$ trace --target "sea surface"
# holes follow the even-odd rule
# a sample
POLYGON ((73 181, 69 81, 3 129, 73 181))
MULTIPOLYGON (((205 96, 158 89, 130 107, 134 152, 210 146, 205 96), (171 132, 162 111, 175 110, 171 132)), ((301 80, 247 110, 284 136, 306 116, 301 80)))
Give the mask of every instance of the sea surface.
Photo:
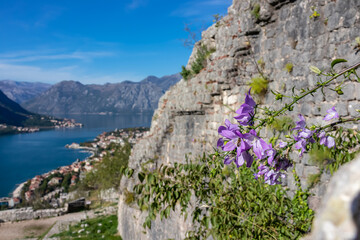
POLYGON ((133 114, 111 115, 73 115, 61 116, 75 119, 76 121, 84 124, 84 128, 60 129, 49 130, 33 133, 0 136, 0 197, 7 196, 15 189, 17 185, 37 175, 44 173, 62 166, 70 164, 78 159, 83 160, 91 154, 82 150, 65 149, 65 144, 78 143, 91 140, 104 131, 110 131, 116 129, 135 127, 150 127, 152 114, 148 113, 146 114, 133 114))

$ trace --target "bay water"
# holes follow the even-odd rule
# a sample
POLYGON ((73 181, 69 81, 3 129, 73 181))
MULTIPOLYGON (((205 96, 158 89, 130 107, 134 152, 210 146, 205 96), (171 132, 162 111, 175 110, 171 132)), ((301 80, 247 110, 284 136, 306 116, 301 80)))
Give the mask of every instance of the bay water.
POLYGON ((8 196, 16 187, 16 185, 28 180, 32 178, 36 175, 40 175, 56 168, 70 164, 78 159, 83 160, 91 154, 82 150, 66 149, 65 144, 78 143, 91 140, 104 131, 110 131, 116 129, 135 127, 150 127, 152 116, 151 112, 144 114, 101 115, 100 115, 73 115, 61 116, 75 119, 76 121, 84 124, 84 128, 56 129, 31 133, 11 135, 0 136, 0 197, 8 196))

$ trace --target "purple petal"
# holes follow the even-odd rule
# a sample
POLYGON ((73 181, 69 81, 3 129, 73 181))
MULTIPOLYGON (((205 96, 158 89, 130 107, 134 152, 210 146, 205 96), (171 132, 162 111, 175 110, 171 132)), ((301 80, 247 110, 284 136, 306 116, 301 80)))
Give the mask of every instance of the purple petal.
POLYGON ((258 159, 262 159, 265 155, 265 150, 267 150, 271 148, 271 145, 267 144, 263 139, 257 139, 256 141, 255 139, 253 146, 253 150, 258 159))
POLYGON ((219 138, 217 142, 217 146, 218 148, 223 146, 224 144, 224 142, 223 138, 219 138))
POLYGON ((318 135, 319 138, 321 138, 325 137, 326 133, 323 131, 321 131, 318 135))
POLYGON ((225 124, 227 128, 227 130, 234 131, 239 129, 238 125, 236 124, 232 124, 227 118, 225 121, 225 124))
POLYGON ((279 144, 279 147, 282 148, 286 147, 288 144, 287 142, 282 142, 282 140, 279 144))
POLYGON ((246 142, 247 141, 242 140, 240 146, 239 148, 238 146, 238 150, 240 149, 241 152, 248 151, 251 147, 251 145, 246 142))
POLYGON ((224 164, 227 165, 231 164, 232 163, 234 159, 232 157, 231 159, 229 155, 226 155, 224 159, 224 164))
POLYGON ((326 143, 326 137, 324 137, 320 138, 320 142, 319 140, 320 145, 325 145, 326 143))
POLYGON ((251 98, 250 90, 251 92, 251 88, 250 87, 248 94, 246 94, 245 100, 245 104, 250 105, 248 106, 255 107, 256 105, 256 104, 252 97, 251 98))
POLYGON ((224 126, 220 126, 218 129, 218 131, 219 135, 222 131, 227 130, 229 130, 224 126))
POLYGON ((314 132, 308 129, 304 128, 299 134, 299 137, 306 138, 306 139, 311 137, 312 136, 314 132))
POLYGON ((233 117, 239 122, 240 125, 245 126, 251 125, 251 119, 252 119, 250 115, 248 114, 242 114, 238 116, 233 117))
POLYGON ((243 165, 245 161, 244 156, 240 151, 239 147, 237 150, 237 154, 235 163, 237 166, 238 167, 242 166, 243 165))
POLYGON ((327 113, 328 113, 324 118, 323 120, 328 121, 335 118, 339 118, 339 115, 335 109, 335 107, 333 107, 329 109, 328 108, 327 113))
POLYGON ((335 139, 333 137, 329 136, 327 138, 327 145, 325 145, 329 148, 330 148, 334 147, 335 149, 335 139))
POLYGON ((270 166, 274 166, 275 164, 274 157, 275 159, 276 151, 274 149, 270 149, 266 151, 266 153, 268 157, 268 163, 270 166))
POLYGON ((242 114, 251 114, 249 113, 253 112, 253 107, 249 106, 250 105, 243 103, 245 104, 242 104, 238 110, 237 109, 236 113, 241 115, 242 114))
POLYGON ((246 165, 249 169, 250 168, 253 162, 253 160, 254 160, 252 155, 251 155, 247 152, 243 152, 242 154, 247 163, 246 165))
POLYGON ((223 148, 224 151, 232 151, 237 147, 235 143, 232 141, 228 141, 230 142, 227 142, 225 146, 223 148))
POLYGON ((296 127, 291 130, 299 130, 304 129, 306 125, 305 119, 300 113, 299 115, 298 115, 301 120, 296 122, 296 127))
POLYGON ((227 130, 223 130, 220 132, 218 133, 224 137, 228 138, 229 139, 236 139, 239 137, 232 131, 227 130))
POLYGON ((257 137, 256 131, 253 129, 252 128, 249 132, 249 134, 250 134, 257 137))

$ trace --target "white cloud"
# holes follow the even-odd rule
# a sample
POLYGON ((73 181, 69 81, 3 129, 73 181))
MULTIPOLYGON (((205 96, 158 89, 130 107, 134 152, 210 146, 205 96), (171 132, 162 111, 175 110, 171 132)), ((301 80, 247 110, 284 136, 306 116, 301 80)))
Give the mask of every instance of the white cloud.
POLYGON ((19 65, 9 64, 0 63, 0 80, 4 80, 6 79, 18 81, 38 82, 55 83, 65 80, 72 80, 79 81, 85 84, 102 84, 107 82, 112 83, 116 83, 125 80, 137 81, 141 80, 146 76, 142 76, 136 73, 127 72, 121 73, 117 73, 110 75, 100 76, 102 75, 86 75, 80 74, 81 70, 77 65, 51 69, 45 69, 40 67, 34 66, 19 65))
POLYGON ((113 52, 99 51, 89 52, 85 52, 77 51, 69 53, 64 53, 56 54, 52 53, 46 54, 42 54, 38 55, 39 53, 40 52, 25 51, 21 51, 19 52, 0 54, 0 62, 8 63, 23 62, 30 62, 44 60, 69 60, 73 59, 77 60, 88 61, 92 60, 93 58, 106 57, 114 56, 115 54, 113 52))
POLYGON ((63 69, 58 69, 46 70, 39 67, 20 65, 4 64, 0 63, 0 79, 6 79, 20 81, 41 82, 54 83, 63 80, 68 80, 75 79, 75 76, 71 72, 62 70, 63 69))

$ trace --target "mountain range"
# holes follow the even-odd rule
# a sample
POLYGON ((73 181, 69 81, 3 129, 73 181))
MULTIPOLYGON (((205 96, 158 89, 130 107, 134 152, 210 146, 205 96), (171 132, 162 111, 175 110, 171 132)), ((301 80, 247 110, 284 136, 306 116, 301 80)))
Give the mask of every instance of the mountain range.
POLYGON ((157 107, 158 101, 168 88, 173 85, 181 79, 180 74, 166 76, 159 78, 154 76, 150 76, 139 82, 126 81, 119 83, 109 83, 102 85, 93 84, 85 85, 76 81, 63 81, 54 85, 34 98, 22 103, 22 106, 30 111, 42 114, 60 116, 68 114, 92 114, 134 112, 153 112, 157 107))
POLYGON ((39 127, 48 127, 54 125, 49 117, 36 114, 30 112, 26 110, 17 103, 10 99, 0 90, 0 124, 4 124, 14 126, 23 126, 30 127, 34 126, 39 127))
POLYGON ((20 82, 9 80, 1 80, 0 83, 0 90, 8 97, 12 100, 20 104, 31 99, 50 88, 51 86, 50 84, 35 82, 36 83, 30 82, 20 82))

